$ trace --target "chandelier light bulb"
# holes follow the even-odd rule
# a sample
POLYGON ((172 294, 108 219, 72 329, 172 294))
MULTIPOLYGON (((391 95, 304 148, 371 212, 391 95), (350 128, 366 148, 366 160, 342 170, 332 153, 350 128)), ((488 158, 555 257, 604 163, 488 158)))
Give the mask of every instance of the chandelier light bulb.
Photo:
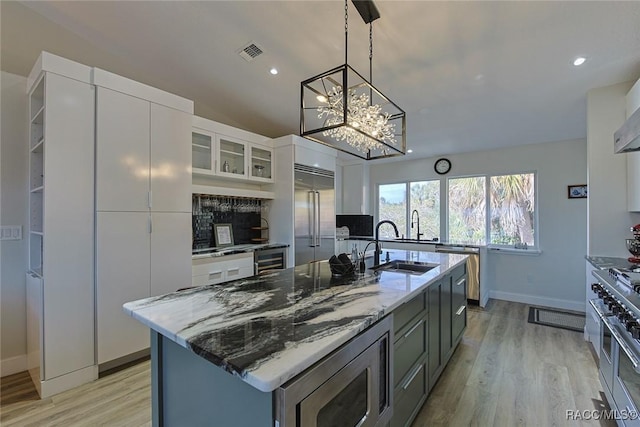
POLYGON ((328 101, 326 97, 322 95, 318 95, 316 98, 319 102, 326 103, 328 101))

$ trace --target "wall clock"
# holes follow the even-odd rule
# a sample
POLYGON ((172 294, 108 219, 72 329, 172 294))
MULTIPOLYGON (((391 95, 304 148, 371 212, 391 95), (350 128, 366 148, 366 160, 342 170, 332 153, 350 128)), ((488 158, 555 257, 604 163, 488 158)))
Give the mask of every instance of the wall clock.
POLYGON ((435 161, 434 168, 437 174, 443 175, 449 172, 451 168, 451 162, 447 159, 445 158, 441 158, 435 161))

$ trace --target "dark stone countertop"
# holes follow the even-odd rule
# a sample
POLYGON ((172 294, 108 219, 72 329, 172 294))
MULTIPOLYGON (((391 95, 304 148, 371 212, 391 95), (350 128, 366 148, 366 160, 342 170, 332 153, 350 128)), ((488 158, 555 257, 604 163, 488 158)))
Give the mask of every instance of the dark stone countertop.
POLYGON ((323 358, 456 267, 466 261, 466 255, 390 250, 392 259, 419 261, 438 265, 422 275, 367 269, 365 274, 338 278, 333 278, 327 261, 311 263, 269 274, 216 285, 206 286, 126 303, 123 310, 145 325, 234 375, 261 391, 272 391, 323 358))

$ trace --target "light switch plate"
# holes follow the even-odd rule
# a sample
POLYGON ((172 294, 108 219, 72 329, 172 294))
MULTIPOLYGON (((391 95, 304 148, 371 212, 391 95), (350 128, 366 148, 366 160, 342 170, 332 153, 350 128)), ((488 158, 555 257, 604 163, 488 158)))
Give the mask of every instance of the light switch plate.
POLYGON ((22 240, 22 226, 0 226, 0 240, 22 240))

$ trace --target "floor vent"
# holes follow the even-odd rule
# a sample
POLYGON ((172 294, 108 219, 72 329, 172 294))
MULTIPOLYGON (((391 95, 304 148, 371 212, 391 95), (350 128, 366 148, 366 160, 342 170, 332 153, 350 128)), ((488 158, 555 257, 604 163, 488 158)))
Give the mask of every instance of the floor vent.
POLYGON ((248 62, 250 62, 263 53, 263 50, 256 44, 251 42, 243 48, 238 52, 240 56, 248 62))

